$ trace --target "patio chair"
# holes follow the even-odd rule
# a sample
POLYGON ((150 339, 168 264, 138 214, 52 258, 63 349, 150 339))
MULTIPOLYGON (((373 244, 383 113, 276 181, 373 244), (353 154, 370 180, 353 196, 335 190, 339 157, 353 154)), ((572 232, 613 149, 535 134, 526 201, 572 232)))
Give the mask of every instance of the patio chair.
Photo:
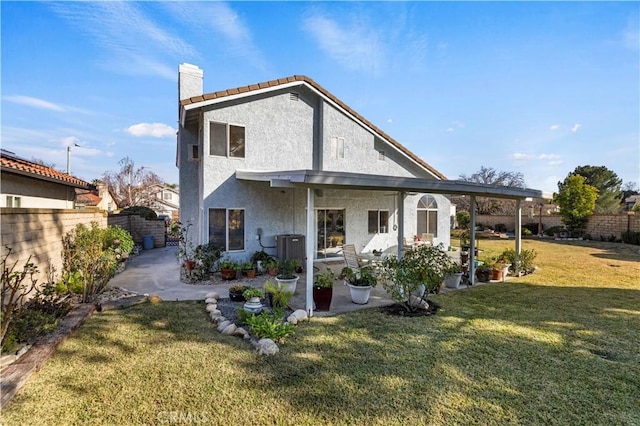
POLYGON ((355 245, 353 244, 344 244, 343 247, 343 255, 345 260, 346 266, 352 269, 357 270, 361 267, 358 256, 356 252, 355 245))

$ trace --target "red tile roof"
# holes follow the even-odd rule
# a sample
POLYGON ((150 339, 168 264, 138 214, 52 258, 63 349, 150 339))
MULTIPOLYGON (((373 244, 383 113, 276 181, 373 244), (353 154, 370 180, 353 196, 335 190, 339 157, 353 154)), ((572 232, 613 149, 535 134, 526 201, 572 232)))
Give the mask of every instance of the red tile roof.
POLYGON ((88 206, 96 206, 101 202, 102 198, 95 194, 91 193, 82 193, 76 195, 76 204, 79 205, 77 204, 88 206))
POLYGON ((181 106, 186 106, 192 104, 239 94, 267 88, 274 88, 281 85, 296 82, 305 83, 312 87, 355 117, 402 152, 441 179, 447 180, 445 176, 412 152, 341 101, 309 77, 302 75, 295 75, 290 77, 281 78, 247 86, 224 90, 184 99, 180 101, 181 106))
POLYGON ((74 187, 89 189, 92 186, 87 182, 75 177, 48 167, 20 158, 3 150, 0 156, 1 172, 6 172, 19 174, 43 180, 52 181, 74 187))

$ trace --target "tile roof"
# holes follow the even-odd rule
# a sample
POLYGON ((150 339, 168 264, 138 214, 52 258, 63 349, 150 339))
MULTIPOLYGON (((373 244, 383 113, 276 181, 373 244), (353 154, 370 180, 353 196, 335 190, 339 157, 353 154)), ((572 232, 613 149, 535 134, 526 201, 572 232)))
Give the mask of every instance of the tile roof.
POLYGON ((226 97, 269 88, 276 88, 281 85, 298 82, 301 84, 307 84, 338 105, 356 118, 395 147, 406 155, 441 179, 446 180, 445 176, 383 131, 348 106, 309 77, 301 75, 292 76, 246 86, 214 92, 181 100, 180 103, 183 107, 189 105, 218 99, 226 97))
POLYGON ((23 159, 2 149, 0 157, 1 170, 4 172, 15 173, 35 178, 64 184, 75 187, 88 189, 92 186, 87 182, 75 177, 48 167, 23 159))
POLYGON ((81 204, 79 205, 92 206, 96 206, 101 202, 102 198, 95 194, 91 193, 81 193, 76 195, 76 205, 81 204))

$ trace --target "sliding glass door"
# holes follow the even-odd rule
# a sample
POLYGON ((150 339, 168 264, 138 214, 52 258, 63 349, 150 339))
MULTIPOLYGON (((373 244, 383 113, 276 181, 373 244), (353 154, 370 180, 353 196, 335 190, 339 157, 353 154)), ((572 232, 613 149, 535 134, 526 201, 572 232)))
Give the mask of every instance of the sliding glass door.
POLYGON ((322 259, 342 256, 341 250, 344 243, 345 233, 344 221, 345 213, 345 209, 316 209, 317 236, 317 258, 322 259))

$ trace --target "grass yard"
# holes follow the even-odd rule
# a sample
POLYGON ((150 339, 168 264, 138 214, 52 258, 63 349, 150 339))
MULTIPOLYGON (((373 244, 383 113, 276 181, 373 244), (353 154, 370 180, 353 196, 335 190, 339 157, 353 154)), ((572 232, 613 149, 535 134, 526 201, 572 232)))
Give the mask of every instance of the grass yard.
MULTIPOLYGON (((75 333, 2 411, 2 422, 7 425, 44 424, 219 424, 223 425, 262 424, 451 425, 455 424, 590 425, 640 425, 640 247, 606 243, 565 243, 524 240, 523 248, 537 250, 539 270, 534 274, 499 284, 492 284, 432 297, 443 307, 436 316, 419 318, 392 318, 372 309, 304 323, 276 357, 260 357, 241 339, 219 335, 206 317, 203 303, 164 303, 96 314, 75 333)), ((513 245, 513 241, 480 241, 480 249, 497 253, 513 245)))

